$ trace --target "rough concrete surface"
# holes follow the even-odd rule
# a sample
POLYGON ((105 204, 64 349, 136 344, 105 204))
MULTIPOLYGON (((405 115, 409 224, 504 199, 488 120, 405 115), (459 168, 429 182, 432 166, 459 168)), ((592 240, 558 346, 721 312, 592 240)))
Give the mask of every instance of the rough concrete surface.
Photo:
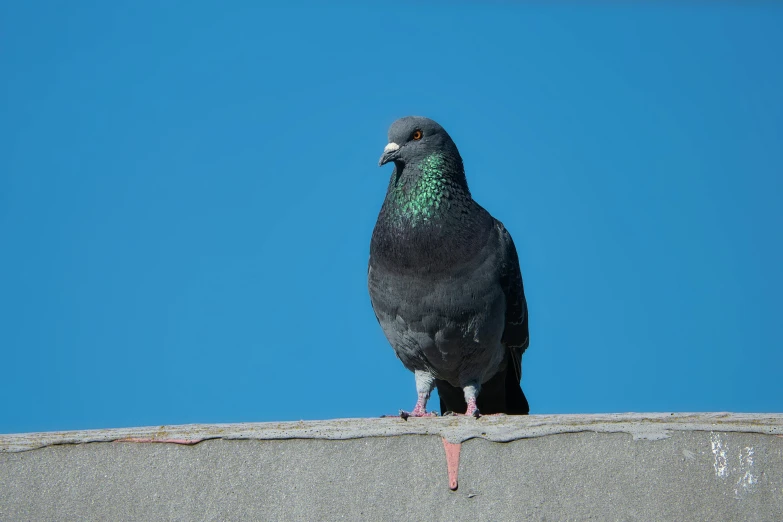
POLYGON ((0 435, 0 520, 568 520, 783 520, 783 415, 651 414, 610 416, 553 416, 416 419, 372 419, 241 425, 167 427, 40 434, 0 435), (458 491, 449 491, 443 437, 462 442, 458 491), (178 440, 179 444, 123 442, 117 440, 178 440), (663 429, 638 431, 644 424, 663 425, 663 429))

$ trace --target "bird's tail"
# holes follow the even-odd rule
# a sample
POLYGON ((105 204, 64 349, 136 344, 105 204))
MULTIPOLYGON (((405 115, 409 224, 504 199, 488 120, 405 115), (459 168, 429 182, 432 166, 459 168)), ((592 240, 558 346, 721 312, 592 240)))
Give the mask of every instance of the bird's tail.
POLYGON ((509 362, 505 377, 505 391, 506 413, 512 415, 527 415, 529 412, 529 405, 527 400, 521 387, 521 360, 522 350, 518 350, 510 346, 509 351, 511 358, 509 362))
POLYGON ((506 370, 505 379, 505 391, 506 413, 510 415, 527 415, 529 412, 529 405, 521 386, 520 380, 515 376, 515 372, 506 370))
MULTIPOLYGON (((529 405, 521 387, 520 379, 521 373, 521 361, 515 358, 514 350, 509 350, 512 358, 503 370, 482 385, 477 400, 477 404, 481 413, 486 414, 504 413, 511 415, 525 415, 529 413, 529 405)), ((466 405, 462 388, 451 386, 447 381, 435 380, 438 392, 442 414, 448 411, 462 413, 466 411, 466 405)))

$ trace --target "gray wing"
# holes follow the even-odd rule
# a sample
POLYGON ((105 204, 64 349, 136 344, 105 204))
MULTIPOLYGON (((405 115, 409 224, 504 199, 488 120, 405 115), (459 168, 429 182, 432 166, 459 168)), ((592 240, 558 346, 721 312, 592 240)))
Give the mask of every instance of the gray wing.
POLYGON ((501 342, 508 348, 511 355, 517 381, 521 379, 521 358, 529 343, 528 314, 521 272, 517 252, 511 236, 500 221, 495 220, 501 239, 502 257, 502 263, 500 271, 500 280, 506 299, 506 323, 501 342))

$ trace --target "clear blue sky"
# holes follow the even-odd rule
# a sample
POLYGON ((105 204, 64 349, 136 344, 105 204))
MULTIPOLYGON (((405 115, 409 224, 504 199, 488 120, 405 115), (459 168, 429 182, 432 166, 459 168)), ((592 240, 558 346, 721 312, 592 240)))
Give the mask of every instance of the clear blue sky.
POLYGON ((770 2, 627 6, 457 5, 405 3, 296 10, 256 7, 254 2, 183 2, 5 2, 0 5, 0 393, 0 432, 190 423, 288 420, 381 415, 414 406, 414 378, 396 359, 374 317, 365 288, 369 240, 392 167, 377 167, 389 124, 401 115, 425 115, 443 124, 461 149, 474 197, 510 228, 519 251, 531 315, 531 345, 523 360, 523 386, 534 413, 657 411, 783 411, 783 30, 783 6, 770 2))

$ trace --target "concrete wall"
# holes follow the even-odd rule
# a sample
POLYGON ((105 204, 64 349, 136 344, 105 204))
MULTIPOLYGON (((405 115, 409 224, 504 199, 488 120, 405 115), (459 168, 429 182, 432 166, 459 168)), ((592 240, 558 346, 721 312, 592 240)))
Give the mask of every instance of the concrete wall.
POLYGON ((311 422, 181 426, 34 434, 0 435, 0 520, 588 520, 783 520, 783 415, 691 414, 628 414, 422 419, 351 419, 311 422), (451 469, 459 473, 457 490, 450 490, 445 447, 453 458, 460 447, 460 462, 451 469))

